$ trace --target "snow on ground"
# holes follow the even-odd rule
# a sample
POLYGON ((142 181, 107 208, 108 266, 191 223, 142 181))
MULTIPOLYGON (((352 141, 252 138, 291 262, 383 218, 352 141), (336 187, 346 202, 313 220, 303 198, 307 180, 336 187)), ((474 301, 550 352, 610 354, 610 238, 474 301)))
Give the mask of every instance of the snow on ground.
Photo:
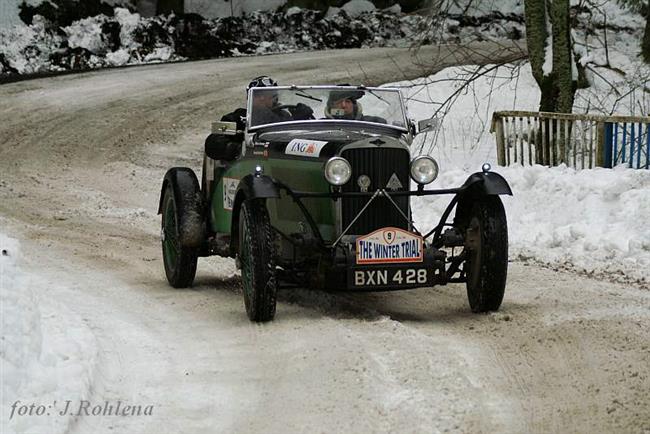
POLYGON ((61 399, 80 400, 87 399, 97 355, 97 346, 94 335, 81 319, 70 311, 63 302, 50 298, 49 293, 51 289, 46 282, 52 282, 35 273, 21 270, 20 244, 15 240, 0 233, 0 309, 1 313, 0 367, 2 382, 2 418, 0 431, 4 433, 64 433, 72 421, 72 415, 44 418, 43 413, 54 412, 53 408, 64 409, 61 399))

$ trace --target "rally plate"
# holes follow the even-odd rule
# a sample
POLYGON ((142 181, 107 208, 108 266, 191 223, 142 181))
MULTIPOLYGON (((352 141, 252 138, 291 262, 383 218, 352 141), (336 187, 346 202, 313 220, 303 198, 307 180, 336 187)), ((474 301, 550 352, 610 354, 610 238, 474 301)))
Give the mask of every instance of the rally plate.
POLYGON ((399 228, 391 227, 385 227, 377 230, 367 235, 357 238, 356 243, 356 264, 360 265, 377 264, 412 263, 419 263, 423 262, 423 240, 421 236, 399 228))

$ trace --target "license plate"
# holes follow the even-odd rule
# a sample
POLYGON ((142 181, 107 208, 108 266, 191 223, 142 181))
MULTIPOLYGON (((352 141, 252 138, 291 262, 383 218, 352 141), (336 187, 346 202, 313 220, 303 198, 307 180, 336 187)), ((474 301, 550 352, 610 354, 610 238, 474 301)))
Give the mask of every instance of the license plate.
POLYGON ((348 288, 368 289, 377 288, 411 288, 425 286, 431 286, 433 283, 433 271, 423 267, 374 267, 352 268, 348 269, 348 288))

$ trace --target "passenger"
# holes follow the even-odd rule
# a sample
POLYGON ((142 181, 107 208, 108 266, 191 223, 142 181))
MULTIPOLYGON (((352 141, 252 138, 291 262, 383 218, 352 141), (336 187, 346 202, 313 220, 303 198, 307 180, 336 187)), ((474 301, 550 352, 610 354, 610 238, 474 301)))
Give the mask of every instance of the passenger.
POLYGON ((380 117, 363 115, 363 110, 361 104, 357 101, 366 94, 361 90, 337 90, 331 92, 326 105, 325 112, 326 118, 334 119, 353 120, 357 120, 369 122, 383 123, 387 123, 385 119, 380 117))

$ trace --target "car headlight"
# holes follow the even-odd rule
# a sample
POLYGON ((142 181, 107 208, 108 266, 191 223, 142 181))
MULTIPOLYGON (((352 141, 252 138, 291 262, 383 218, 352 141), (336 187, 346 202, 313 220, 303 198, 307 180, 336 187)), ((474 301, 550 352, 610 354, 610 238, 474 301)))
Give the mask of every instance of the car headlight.
POLYGON ((437 178, 439 171, 438 163, 432 158, 428 156, 418 156, 411 162, 410 173, 413 180, 419 184, 428 184, 437 178))
POLYGON ((342 186, 350 180, 352 172, 349 162, 343 158, 339 157, 331 157, 326 163, 324 169, 324 176, 329 183, 336 186, 342 186))

